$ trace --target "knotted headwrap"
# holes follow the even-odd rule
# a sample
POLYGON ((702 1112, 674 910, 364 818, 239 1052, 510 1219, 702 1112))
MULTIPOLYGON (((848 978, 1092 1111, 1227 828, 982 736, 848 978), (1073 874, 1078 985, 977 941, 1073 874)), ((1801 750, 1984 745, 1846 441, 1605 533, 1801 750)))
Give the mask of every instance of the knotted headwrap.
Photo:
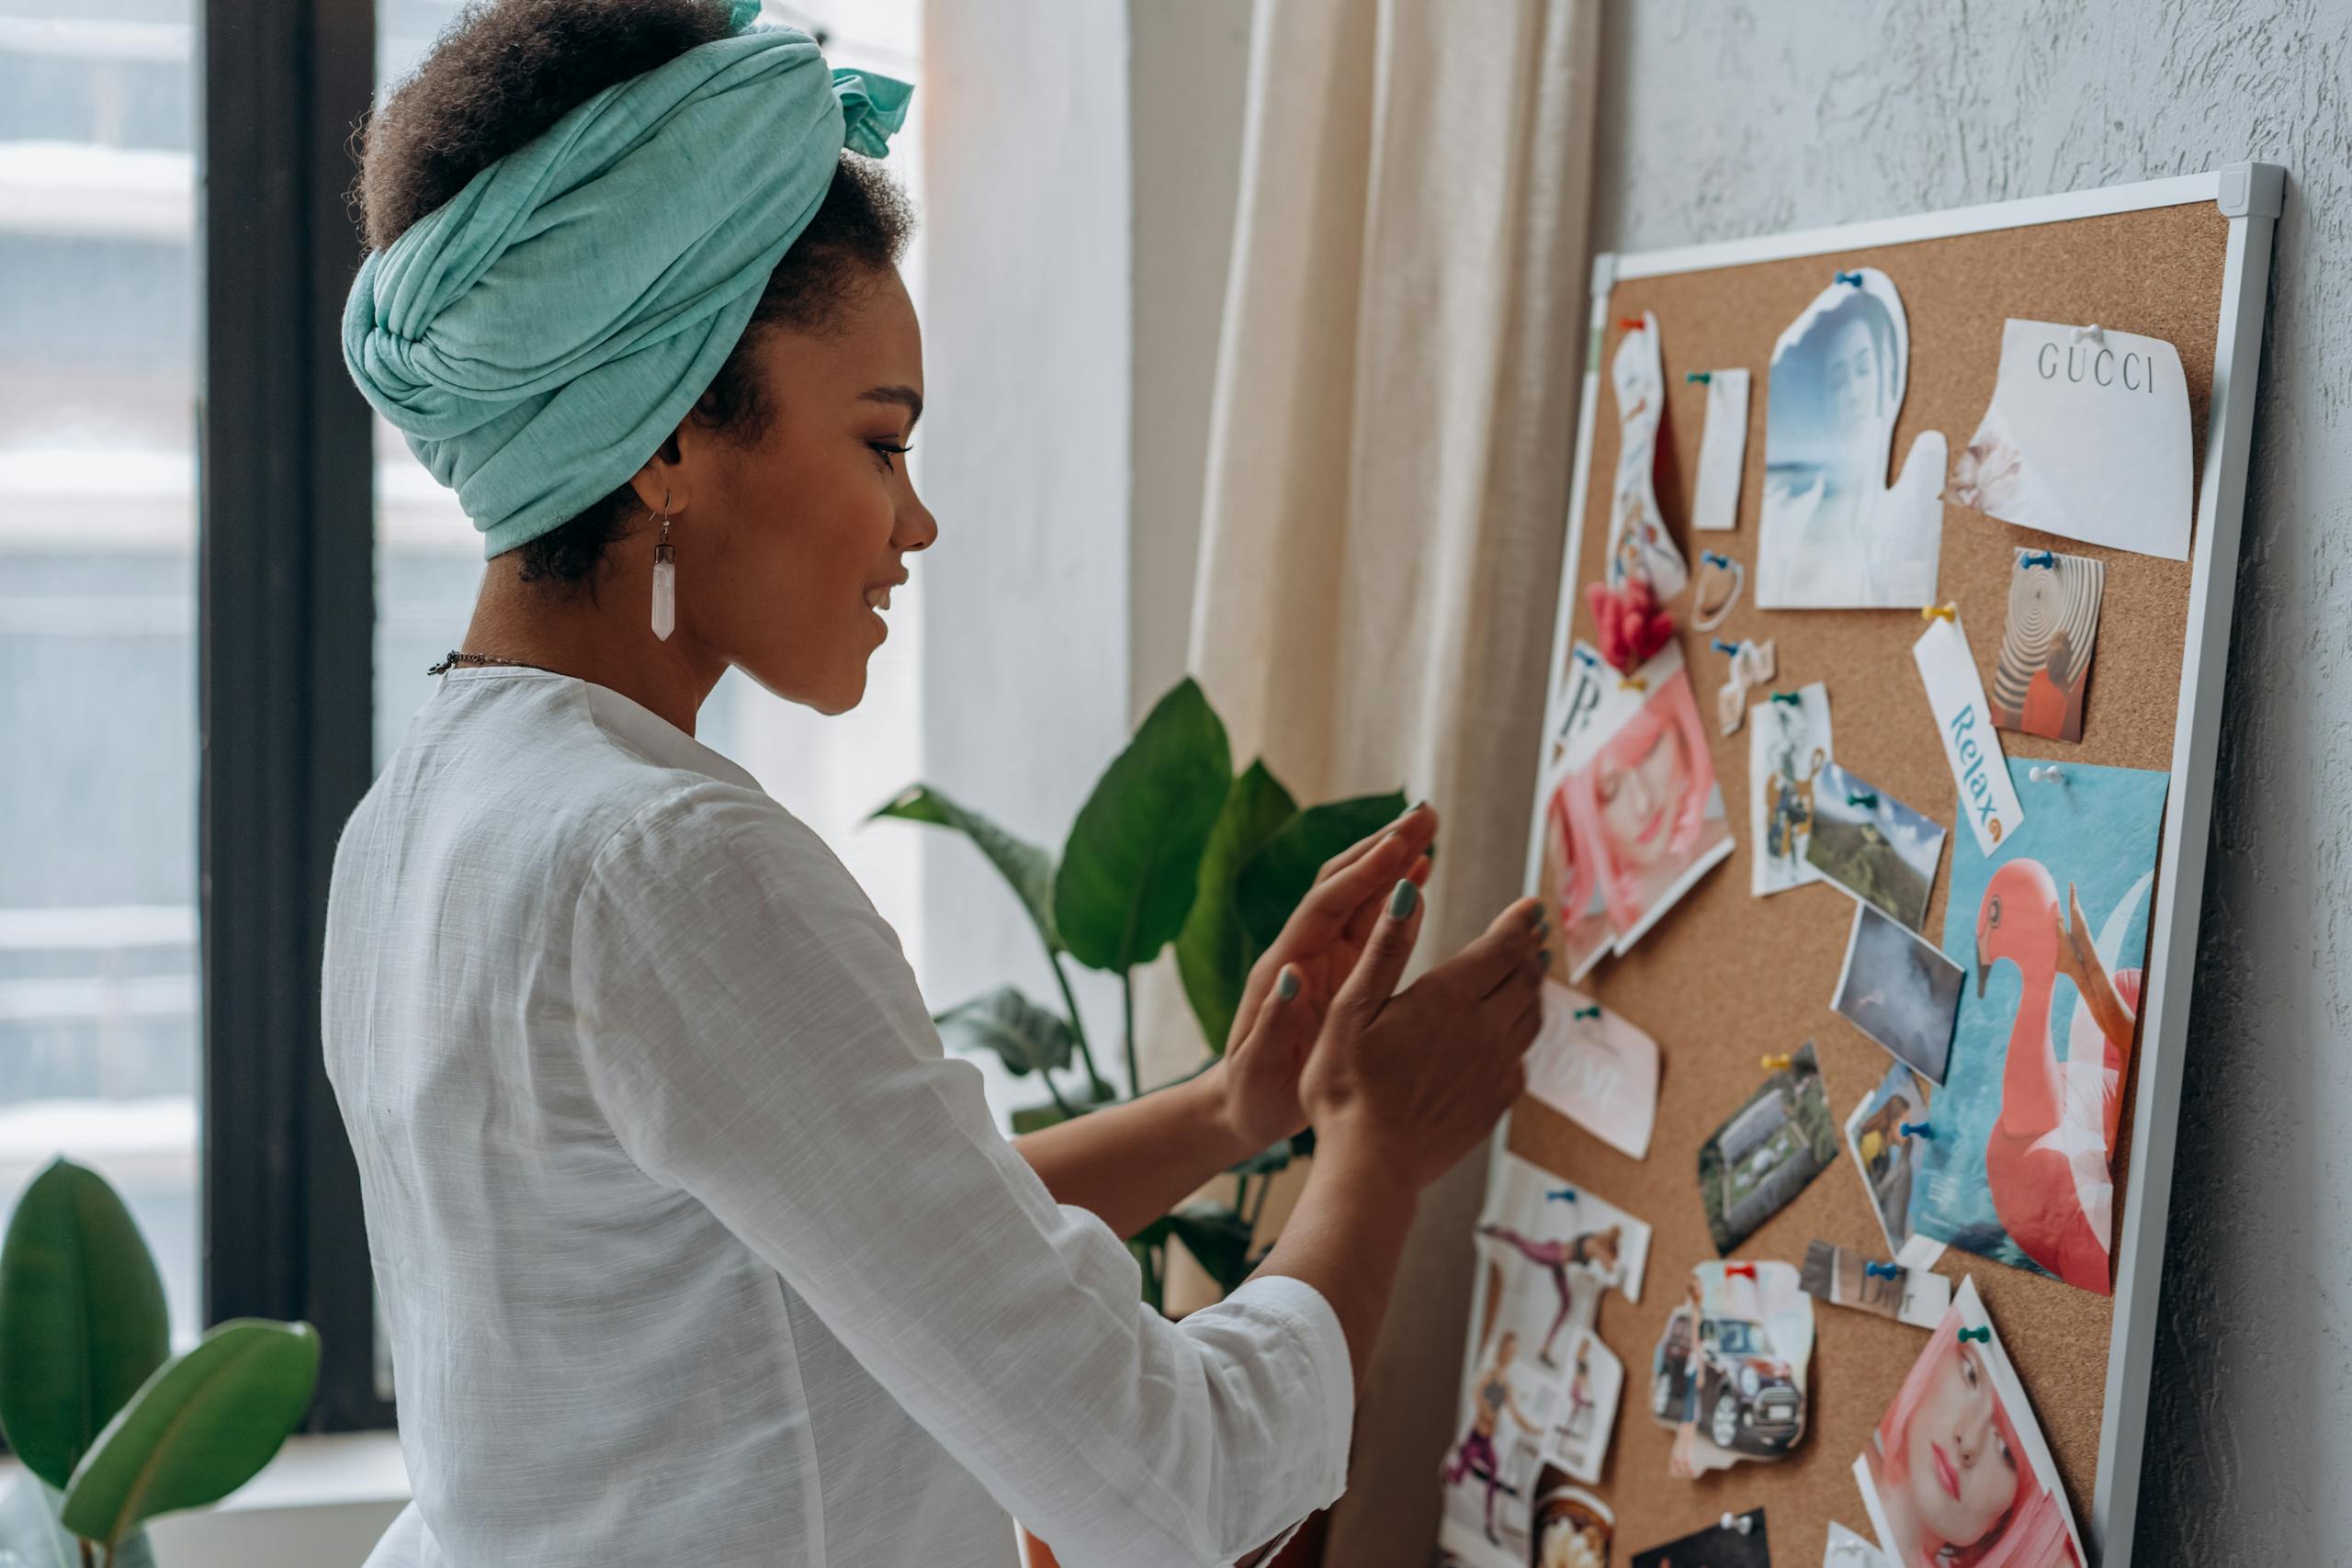
MULTIPOLYGON (((842 147, 879 159, 905 117, 910 86, 889 78, 829 70, 814 40, 789 28, 755 27, 734 32, 588 98, 532 142, 481 170, 458 195, 364 262, 345 304, 342 347, 354 380, 437 479, 454 489, 492 557, 569 521, 635 474, 691 410, 742 335, 769 275, 822 204, 842 147)), ((731 0, 734 26, 757 14, 756 0, 731 0)))

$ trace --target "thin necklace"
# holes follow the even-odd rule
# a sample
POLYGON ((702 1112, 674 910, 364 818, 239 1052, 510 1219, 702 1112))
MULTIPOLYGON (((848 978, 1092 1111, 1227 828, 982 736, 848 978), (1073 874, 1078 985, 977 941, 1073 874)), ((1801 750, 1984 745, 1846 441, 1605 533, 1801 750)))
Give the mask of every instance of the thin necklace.
POLYGON ((460 651, 453 649, 448 652, 445 660, 429 667, 425 672, 431 675, 437 675, 447 671, 455 663, 467 662, 536 669, 549 673, 563 673, 542 666, 485 654, 460 651))

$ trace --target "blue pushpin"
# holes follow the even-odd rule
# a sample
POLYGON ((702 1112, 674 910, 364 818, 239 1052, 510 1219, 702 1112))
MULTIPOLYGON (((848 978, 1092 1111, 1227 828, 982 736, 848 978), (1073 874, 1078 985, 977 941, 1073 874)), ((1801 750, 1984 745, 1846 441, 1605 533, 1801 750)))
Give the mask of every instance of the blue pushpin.
POLYGON ((2055 563, 2054 553, 2046 549, 2041 551, 2025 553, 2020 559, 2020 566, 2026 568, 2040 567, 2054 570, 2055 563))
POLYGON ((1862 287, 1864 283, 1863 275, 1859 271, 1841 271, 1835 274, 1835 281, 1841 284, 1849 284, 1858 288, 1862 287))
POLYGON ((1596 1020, 1600 1016, 1601 1009, 1597 1003, 1589 1006, 1573 1010, 1571 1016, 1573 1020, 1596 1020))
POLYGON ((1574 657, 1577 661, 1597 666, 1600 661, 1598 654, 1589 649, 1579 647, 1573 649, 1574 657))
POLYGON ((1686 373, 1686 383, 1710 384, 1712 380, 1712 371, 1691 371, 1686 373))
POLYGON ((1577 1191, 1571 1187, 1546 1191, 1546 1201, 1563 1201, 1572 1202, 1577 1201, 1577 1191))
POLYGON ((1711 550, 1702 551, 1702 560, 1720 569, 1727 570, 1734 564, 1727 556, 1711 550))
POLYGON ((1728 656, 1736 657, 1739 651, 1739 646, 1721 638, 1713 638, 1710 644, 1713 649, 1728 656))
POLYGON ((1802 696, 1797 694, 1777 691, 1770 694, 1770 701, 1792 706, 1802 706, 1802 696))
POLYGON ((1899 1267, 1892 1263, 1883 1264, 1872 1261, 1865 1263, 1865 1274, 1870 1277, 1892 1280, 1899 1278, 1903 1271, 1899 1267))
POLYGON ((1916 1136, 1932 1139, 1935 1135, 1930 1124, 1926 1122, 1904 1122, 1899 1125, 1899 1134, 1906 1138, 1916 1136))

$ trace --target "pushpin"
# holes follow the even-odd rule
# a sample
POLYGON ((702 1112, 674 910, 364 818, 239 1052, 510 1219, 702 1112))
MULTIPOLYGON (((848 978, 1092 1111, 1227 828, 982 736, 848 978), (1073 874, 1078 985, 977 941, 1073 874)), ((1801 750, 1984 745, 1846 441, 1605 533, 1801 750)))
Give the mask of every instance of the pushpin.
POLYGON ((1726 1279, 1744 1277, 1753 1280, 1756 1277, 1755 1266, 1751 1263, 1750 1262, 1729 1263, 1724 1266, 1724 1274, 1726 1279))
POLYGON ((1896 1264, 1871 1261, 1865 1263, 1865 1272, 1867 1276, 1875 1278, 1894 1279, 1899 1278, 1903 1271, 1896 1264))
POLYGON ((1601 1009, 1597 1003, 1572 1010, 1571 1017, 1576 1020, 1587 1020, 1597 1019, 1600 1016, 1601 1009))
POLYGON ((1767 1055, 1760 1057, 1760 1064, 1763 1068, 1769 1070, 1787 1070, 1792 1065, 1792 1056, 1786 1054, 1780 1055, 1767 1055))
POLYGON ((1900 1134, 1906 1138, 1916 1136, 1932 1139, 1935 1135, 1930 1124, 1927 1122, 1906 1122, 1900 1123, 1898 1131, 1900 1134))
POLYGON ((1621 690, 1629 690, 1645 693, 1647 684, 1645 678, 1638 674, 1629 673, 1621 676, 1619 685, 1621 690))
POLYGON ((2054 552, 2046 549, 2039 552, 2027 552, 2021 556, 2019 563, 2022 567, 2028 568, 2040 567, 2054 570, 2055 563, 2054 552))
POLYGON ((2031 782, 2063 782, 2064 775, 2058 764, 2036 764, 2029 767, 2029 777, 2031 782))
POLYGON ((1963 1342, 1971 1340, 1989 1344, 1991 1334, 1989 1326, 1962 1327, 1958 1332, 1958 1338, 1963 1342))
POLYGON ((1849 284, 1858 288, 1862 287, 1864 283, 1863 273, 1858 271, 1839 271, 1835 274, 1835 281, 1843 284, 1849 284))
POLYGON ((1621 318, 1618 323, 1622 331, 1632 332, 1644 330, 1645 323, 1644 320, 1639 318, 1621 318))
POLYGON ((1711 648, 1728 656, 1736 657, 1739 652, 1738 645, 1721 638, 1715 638, 1711 640, 1711 648))
POLYGON ((1719 1528, 1726 1531, 1732 1531, 1746 1536, 1752 1533, 1753 1520, 1749 1516, 1726 1513, 1720 1517, 1719 1528))
POLYGON ((1691 371, 1686 373, 1686 383, 1712 384, 1712 371, 1691 371))
POLYGON ((1576 660, 1588 664, 1598 665, 1600 661, 1598 653, 1589 648, 1578 646, 1573 649, 1573 656, 1576 660))
POLYGON ((1927 620, 1939 619, 1956 624, 1956 604, 1948 603, 1939 606, 1934 605, 1923 607, 1920 612, 1921 618, 1927 620))
POLYGON ((1769 695, 1770 701, 1791 706, 1802 706, 1802 696, 1798 694, 1779 691, 1775 691, 1769 695))
POLYGON ((1847 796, 1847 804, 1850 807, 1870 808, 1875 810, 1879 804, 1879 797, 1874 792, 1850 793, 1847 796))
POLYGON ((2087 325, 2076 326, 2071 329, 2070 342, 2079 344, 2086 339, 2104 344, 2104 330, 2096 322, 2087 325))
POLYGON ((1722 570, 1730 570, 1735 563, 1726 556, 1710 549, 1702 551, 1702 560, 1722 570))
POLYGON ((1577 1190, 1572 1188, 1563 1188, 1546 1191, 1546 1201, 1563 1201, 1572 1202, 1577 1201, 1577 1190))

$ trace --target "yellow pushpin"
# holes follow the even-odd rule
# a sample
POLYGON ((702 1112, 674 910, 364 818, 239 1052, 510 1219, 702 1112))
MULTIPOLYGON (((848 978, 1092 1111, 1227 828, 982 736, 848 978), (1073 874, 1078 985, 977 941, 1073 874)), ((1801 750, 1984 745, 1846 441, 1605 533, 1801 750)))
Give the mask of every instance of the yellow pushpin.
POLYGON ((1769 1070, 1786 1070, 1791 1067, 1792 1061, 1791 1055, 1764 1055, 1760 1059, 1762 1068, 1769 1070))
POLYGON ((1939 619, 1956 623, 1956 604, 1950 603, 1938 606, 1934 605, 1923 607, 1920 612, 1922 620, 1935 620, 1939 619))
POLYGON ((1646 679, 1637 674, 1627 674, 1620 677, 1620 689, 1646 692, 1646 679))

